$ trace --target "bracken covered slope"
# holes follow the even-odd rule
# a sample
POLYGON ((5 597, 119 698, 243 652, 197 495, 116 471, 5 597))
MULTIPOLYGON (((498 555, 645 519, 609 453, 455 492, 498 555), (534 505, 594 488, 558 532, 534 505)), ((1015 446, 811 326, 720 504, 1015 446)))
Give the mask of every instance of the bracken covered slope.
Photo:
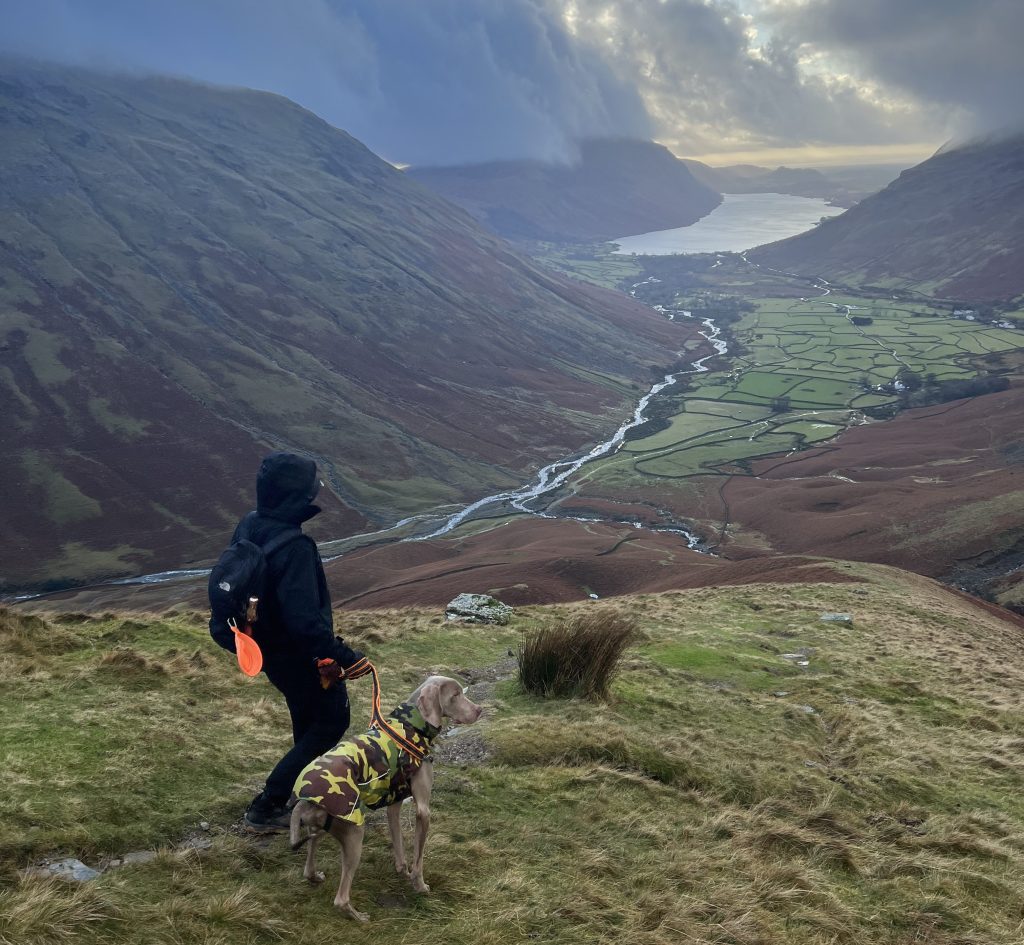
POLYGON ((803 234, 750 252, 750 257, 760 263, 813 276, 826 272, 829 277, 882 285, 919 287, 931 294, 965 300, 994 300, 1014 297, 1024 292, 1024 135, 1019 134, 939 152, 927 161, 902 173, 891 185, 844 213, 803 234))
POLYGON ((7 527, 0 563, 7 588, 175 566, 214 555, 235 517, 246 509, 257 457, 270 446, 303 449, 318 457, 334 492, 324 530, 334 535, 521 480, 526 471, 596 438, 614 424, 655 370, 676 359, 691 330, 670 325, 626 298, 576 284, 534 267, 455 208, 382 161, 355 140, 283 98, 251 91, 218 89, 170 79, 139 79, 5 62, 0 63, 0 393, 7 469, 0 514, 7 527))
MULTIPOLYGON (((890 422, 854 427, 827 445, 791 455, 766 458, 753 464, 753 476, 734 476, 720 489, 721 513, 730 523, 725 544, 729 554, 740 554, 744 545, 790 554, 825 554, 887 563, 944 579, 1003 600, 993 582, 1024 564, 1024 482, 1020 419, 1024 404, 1024 389, 1015 386, 1008 391, 956 402, 911 410, 890 422)), ((1019 600, 1008 597, 1004 602, 1019 607, 1019 600)))
POLYGON ((411 168, 408 173, 439 193, 461 205, 496 232, 511 239, 570 241, 604 240, 651 231, 689 225, 710 212, 721 202, 721 195, 692 176, 688 166, 661 145, 644 141, 601 139, 581 142, 579 161, 573 165, 557 165, 534 161, 507 161, 468 166, 411 168))

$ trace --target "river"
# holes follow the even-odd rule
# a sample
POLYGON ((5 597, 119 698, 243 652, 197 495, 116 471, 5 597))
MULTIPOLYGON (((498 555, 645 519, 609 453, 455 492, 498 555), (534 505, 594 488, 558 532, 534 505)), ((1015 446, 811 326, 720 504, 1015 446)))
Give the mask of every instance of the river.
POLYGON ((793 236, 812 228, 824 217, 831 217, 843 212, 841 208, 832 207, 821 199, 779 194, 726 194, 718 207, 706 216, 689 226, 624 237, 615 240, 618 254, 655 255, 725 252, 741 252, 759 245, 793 236))
MULTIPOLYGON (((595 446, 582 456, 557 461, 541 469, 533 482, 518 490, 500 493, 480 499, 451 516, 439 528, 414 540, 424 540, 443 536, 467 520, 477 511, 493 505, 506 504, 517 511, 549 518, 571 516, 555 516, 527 507, 526 503, 554 491, 587 463, 615 451, 623 441, 627 432, 646 421, 645 412, 652 399, 662 391, 676 383, 679 378, 689 374, 707 372, 706 360, 727 353, 727 344, 720 337, 721 331, 710 317, 702 320, 705 330, 700 332, 714 347, 715 352, 692 362, 689 370, 665 375, 638 403, 631 418, 624 422, 609 439, 595 446)), ((691 548, 698 547, 699 539, 683 528, 679 527, 671 530, 684 533, 691 548)), ((675 313, 661 308, 661 313, 673 320, 675 313)), ((631 295, 641 283, 632 286, 631 295)))

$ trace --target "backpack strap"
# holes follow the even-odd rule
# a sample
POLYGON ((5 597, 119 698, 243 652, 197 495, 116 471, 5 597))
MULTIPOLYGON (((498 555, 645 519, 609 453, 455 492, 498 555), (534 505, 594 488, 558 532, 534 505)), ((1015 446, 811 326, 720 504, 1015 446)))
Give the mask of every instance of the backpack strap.
POLYGON ((261 547, 265 558, 269 560, 270 557, 279 550, 297 538, 305 537, 300 529, 286 531, 272 539, 261 547))

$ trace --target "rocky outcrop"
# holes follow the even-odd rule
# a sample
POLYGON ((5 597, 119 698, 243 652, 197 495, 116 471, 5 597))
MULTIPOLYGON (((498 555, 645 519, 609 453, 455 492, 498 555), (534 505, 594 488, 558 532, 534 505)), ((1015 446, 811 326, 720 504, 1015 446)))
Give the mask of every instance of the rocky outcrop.
POLYGON ((461 593, 446 606, 446 616, 449 621, 506 625, 514 612, 512 607, 488 595, 481 594, 461 593))

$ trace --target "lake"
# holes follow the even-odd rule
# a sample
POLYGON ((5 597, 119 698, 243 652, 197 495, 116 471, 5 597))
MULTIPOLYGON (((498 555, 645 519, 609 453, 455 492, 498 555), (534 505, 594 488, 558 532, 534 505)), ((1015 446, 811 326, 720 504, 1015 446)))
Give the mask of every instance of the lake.
POLYGON ((823 199, 769 193, 765 194, 725 194, 721 204, 708 215, 689 226, 624 237, 612 241, 620 246, 615 252, 622 254, 659 255, 685 253, 740 252, 762 244, 789 237, 808 230, 824 216, 834 216, 843 212, 842 208, 830 206, 823 199))

